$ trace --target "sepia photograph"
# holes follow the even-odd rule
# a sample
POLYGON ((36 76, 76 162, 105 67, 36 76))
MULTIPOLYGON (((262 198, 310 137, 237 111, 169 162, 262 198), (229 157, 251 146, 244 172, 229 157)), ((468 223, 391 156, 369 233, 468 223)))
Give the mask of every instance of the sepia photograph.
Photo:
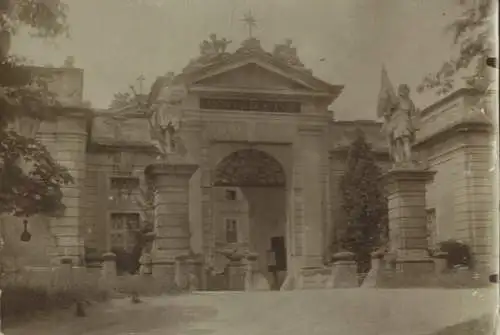
POLYGON ((498 0, 0 0, 0 335, 500 335, 499 277, 500 255, 500 213, 498 63, 498 0))

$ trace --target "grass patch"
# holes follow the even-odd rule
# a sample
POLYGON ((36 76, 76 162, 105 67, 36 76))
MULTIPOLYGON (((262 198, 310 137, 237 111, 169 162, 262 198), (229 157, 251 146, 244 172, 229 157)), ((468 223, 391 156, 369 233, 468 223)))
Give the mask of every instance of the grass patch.
POLYGON ((108 292, 99 288, 83 287, 64 289, 54 289, 50 290, 43 287, 32 287, 15 284, 10 284, 2 287, 1 306, 2 324, 4 327, 9 325, 28 320, 40 314, 44 314, 73 307, 77 301, 98 302, 106 301, 109 297, 108 292))

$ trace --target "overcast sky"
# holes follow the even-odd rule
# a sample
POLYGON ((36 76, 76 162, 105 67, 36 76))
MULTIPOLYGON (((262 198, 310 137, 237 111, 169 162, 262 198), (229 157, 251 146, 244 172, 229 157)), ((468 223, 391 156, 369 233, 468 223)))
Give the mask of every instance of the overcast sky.
MULTIPOLYGON (((230 50, 234 50, 247 35, 247 31, 240 19, 250 9, 259 23, 254 35, 260 39, 265 49, 271 51, 274 44, 291 37, 302 60, 316 76, 331 83, 345 85, 345 90, 332 107, 340 119, 374 119, 382 62, 386 65, 393 84, 406 83, 414 88, 425 74, 437 68, 450 53, 451 39, 443 31, 444 26, 457 15, 456 0, 65 0, 70 9, 71 39, 60 39, 56 45, 19 36, 14 42, 13 51, 29 57, 38 64, 62 65, 66 56, 75 56, 76 66, 85 70, 85 99, 91 100, 93 107, 106 108, 114 93, 125 90, 142 73, 146 78, 145 85, 148 89, 155 78, 169 71, 179 72, 190 59, 199 54, 198 44, 212 32, 233 41, 230 50)), ((423 108, 437 97, 429 94, 422 96, 412 91, 417 106, 423 108)))

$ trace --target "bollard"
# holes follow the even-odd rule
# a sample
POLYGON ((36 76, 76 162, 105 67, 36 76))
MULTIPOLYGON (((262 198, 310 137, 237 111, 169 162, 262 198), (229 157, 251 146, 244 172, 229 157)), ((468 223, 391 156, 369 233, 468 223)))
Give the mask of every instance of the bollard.
POLYGON ((2 290, 0 290, 0 335, 4 335, 3 331, 2 322, 2 311, 1 309, 2 303, 1 304, 2 299, 1 301, 2 295, 2 290))

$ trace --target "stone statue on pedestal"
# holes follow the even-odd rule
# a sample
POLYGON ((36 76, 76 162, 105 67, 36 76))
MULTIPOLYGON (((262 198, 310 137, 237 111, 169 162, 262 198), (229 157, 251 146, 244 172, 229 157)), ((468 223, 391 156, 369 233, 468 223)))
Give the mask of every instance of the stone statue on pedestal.
POLYGON ((386 133, 389 146, 389 151, 394 164, 398 167, 402 165, 406 166, 414 164, 412 152, 412 146, 415 142, 416 126, 416 120, 419 114, 413 102, 410 97, 410 90, 407 84, 403 84, 399 85, 397 95, 396 95, 393 90, 384 68, 383 70, 381 91, 379 96, 378 115, 384 118, 384 124, 382 129, 386 133))
POLYGON ((150 120, 150 126, 155 144, 162 154, 173 154, 176 150, 176 145, 177 133, 181 126, 182 103, 187 95, 187 88, 183 85, 174 85, 171 78, 170 82, 164 82, 165 86, 157 89, 156 99, 151 106, 152 112, 150 120))

